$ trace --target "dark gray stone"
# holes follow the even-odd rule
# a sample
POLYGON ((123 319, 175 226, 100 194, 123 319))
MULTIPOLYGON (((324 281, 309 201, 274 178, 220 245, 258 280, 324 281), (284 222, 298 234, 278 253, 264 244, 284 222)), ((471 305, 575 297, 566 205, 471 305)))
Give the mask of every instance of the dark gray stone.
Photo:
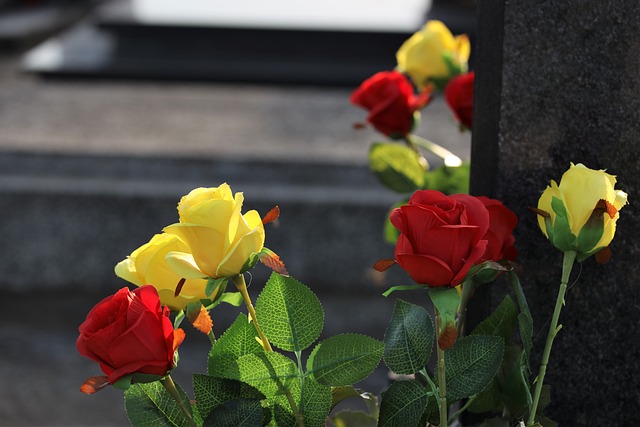
MULTIPOLYGON (((618 177, 618 187, 629 194, 630 205, 622 210, 617 233, 612 245, 614 257, 608 265, 597 265, 592 258, 575 267, 560 322, 564 326, 555 341, 545 383, 552 387, 552 404, 545 412, 563 426, 636 425, 640 424, 640 393, 637 373, 640 366, 637 356, 640 333, 636 315, 640 297, 640 288, 637 283, 640 267, 637 231, 640 226, 640 214, 635 206, 640 187, 639 141, 640 132, 640 5, 635 1, 609 2, 560 0, 539 2, 488 1, 480 3, 481 7, 503 9, 505 14, 493 22, 481 21, 479 28, 480 52, 497 48, 503 57, 491 64, 479 57, 477 69, 479 95, 488 79, 493 79, 494 98, 499 96, 500 109, 488 114, 476 110, 476 119, 495 121, 497 128, 476 123, 472 153, 474 188, 487 190, 516 212, 520 219, 516 234, 521 262, 524 266, 523 285, 533 312, 536 332, 534 366, 539 362, 559 284, 562 255, 547 242, 538 228, 535 215, 527 209, 535 204, 551 178, 558 181, 571 162, 582 163, 591 168, 607 170, 618 177), (494 40, 483 38, 483 32, 493 32, 498 36, 494 40), (504 21, 504 33, 497 27, 502 17, 504 21), (497 152, 494 159, 486 152, 497 152)), ((478 96, 476 108, 482 110, 484 101, 478 96)))

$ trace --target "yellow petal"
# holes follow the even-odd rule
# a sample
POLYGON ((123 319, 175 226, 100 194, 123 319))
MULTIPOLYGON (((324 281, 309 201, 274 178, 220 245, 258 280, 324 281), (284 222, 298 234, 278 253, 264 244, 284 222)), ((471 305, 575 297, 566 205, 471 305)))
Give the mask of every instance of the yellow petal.
POLYGON ((136 271, 134 262, 129 258, 127 258, 116 265, 114 270, 116 275, 117 276, 137 286, 141 286, 144 284, 138 275, 136 271))
POLYGON ((192 255, 188 253, 178 252, 170 252, 164 257, 170 268, 174 271, 177 276, 187 279, 203 279, 208 276, 200 270, 192 255))
POLYGON ((218 187, 206 188, 201 187, 193 190, 189 193, 182 197, 178 205, 178 209, 181 222, 191 222, 184 215, 188 216, 190 211, 202 203, 212 200, 224 200, 232 202, 233 200, 231 188, 225 183, 218 187))
POLYGON ((197 224, 183 223, 178 223, 169 226, 164 229, 165 232, 178 235, 187 245, 199 269, 205 276, 214 277, 219 264, 224 256, 226 243, 226 235, 215 229, 197 224))
POLYGON ((264 228, 256 228, 241 238, 234 247, 232 247, 226 256, 222 261, 217 272, 217 277, 229 277, 237 275, 240 272, 252 253, 257 253, 262 250, 264 243, 264 228))
POLYGON ((576 165, 572 165, 569 170, 564 173, 559 186, 568 214, 571 231, 577 236, 591 215, 599 200, 603 199, 611 202, 615 200, 615 193, 611 180, 612 176, 603 171, 593 170, 588 168, 581 164, 576 165))
MULTIPOLYGON (((545 190, 539 199, 537 208, 550 214, 552 225, 555 221, 555 212, 553 211, 551 202, 553 197, 560 198, 558 187, 556 182, 552 180, 549 186, 545 190)), ((537 218, 539 226, 544 235, 548 238, 544 217, 538 214, 537 218)))

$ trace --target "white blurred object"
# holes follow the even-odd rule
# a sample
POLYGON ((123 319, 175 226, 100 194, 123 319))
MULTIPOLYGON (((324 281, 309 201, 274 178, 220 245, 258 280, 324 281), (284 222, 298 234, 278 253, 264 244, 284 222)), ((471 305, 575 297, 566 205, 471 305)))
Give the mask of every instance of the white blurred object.
POLYGON ((178 23, 183 25, 204 26, 299 29, 337 30, 356 31, 368 30, 379 31, 396 31, 413 32, 424 24, 426 14, 431 6, 431 0, 241 0, 132 0, 133 18, 142 23, 170 25, 178 23))

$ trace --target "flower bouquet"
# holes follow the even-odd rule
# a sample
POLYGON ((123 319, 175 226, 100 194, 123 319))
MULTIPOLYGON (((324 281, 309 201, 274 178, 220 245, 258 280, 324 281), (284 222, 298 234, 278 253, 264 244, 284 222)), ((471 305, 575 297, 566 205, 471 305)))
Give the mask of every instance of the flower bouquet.
MULTIPOLYGON (((628 196, 615 188, 615 176, 573 163, 557 185, 553 180, 532 210, 544 235, 565 256, 559 290, 534 389, 532 381, 533 322, 518 275, 514 234, 518 216, 498 200, 456 192, 447 193, 427 187, 427 167, 410 132, 418 112, 433 91, 444 86, 447 99, 461 99, 454 83, 466 88, 473 74, 451 80, 451 71, 462 71, 469 52, 463 37, 453 38, 442 24, 430 22, 397 53, 401 67, 362 85, 351 99, 370 110, 368 121, 385 135, 404 140, 403 155, 388 154, 372 158, 403 159, 386 170, 371 168, 389 182, 404 182, 403 192, 413 193, 390 212, 388 237, 396 243, 394 257, 374 263, 380 272, 397 264, 415 283, 391 286, 385 296, 401 291, 424 293, 424 306, 397 299, 383 341, 359 334, 344 333, 320 340, 325 315, 321 303, 310 288, 291 277, 279 255, 265 247, 265 228, 280 216, 277 206, 263 216, 252 210, 243 213, 243 193, 233 193, 229 185, 194 189, 178 202, 178 222, 169 225, 115 266, 115 274, 136 287, 132 290, 125 287, 96 304, 80 327, 77 350, 98 363, 103 374, 87 378, 80 391, 91 395, 109 385, 124 390, 125 409, 132 425, 215 426, 447 426, 457 422, 461 413, 479 413, 481 426, 554 426, 542 413, 550 397, 544 378, 554 339, 560 330, 559 319, 573 264, 594 256, 600 263, 606 261, 620 211, 628 196), (170 376, 178 364, 178 348, 187 337, 181 326, 186 321, 208 337, 207 372, 192 374, 193 396, 189 396, 170 376), (471 328, 464 320, 477 288, 506 279, 511 291, 485 320, 471 328), (372 373, 382 361, 397 377, 380 396, 360 389, 357 384, 372 373), (254 303, 247 292, 245 277, 260 262, 274 271, 254 303), (221 334, 215 334, 211 315, 221 303, 243 308, 231 326, 221 334), (435 71, 422 68, 412 61, 411 45, 442 59, 435 71), (336 406, 349 398, 363 401, 366 410, 336 410, 336 406)), ((463 126, 470 127, 468 103, 455 114, 463 126)), ((434 143, 421 146, 442 153, 434 143)))

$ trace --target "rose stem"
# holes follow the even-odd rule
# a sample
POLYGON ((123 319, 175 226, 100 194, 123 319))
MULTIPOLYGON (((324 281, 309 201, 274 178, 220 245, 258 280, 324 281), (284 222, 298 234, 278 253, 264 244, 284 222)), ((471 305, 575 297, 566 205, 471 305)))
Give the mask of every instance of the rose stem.
POLYGON ((159 380, 161 383, 177 403, 183 413, 186 417, 190 426, 197 427, 197 425, 193 419, 192 416, 187 409, 177 389, 177 388, 170 375, 167 376, 159 380))
MULTIPOLYGON (((258 324, 254 308, 247 290, 246 282, 243 275, 240 274, 232 277, 232 280, 241 294, 245 303, 251 319, 252 319, 257 332, 261 341, 263 348, 266 352, 274 352, 268 340, 261 330, 258 324)), ((303 415, 299 411, 294 399, 289 389, 287 389, 286 396, 294 414, 298 425, 298 427, 304 427, 303 415)))
POLYGON ((561 282, 547 338, 537 379, 535 392, 532 405, 530 409, 527 426, 532 426, 534 423, 541 392, 552 345, 555 337, 562 326, 558 326, 559 315, 564 304, 564 296, 566 291, 569 278, 577 253, 574 251, 566 251, 564 254, 562 274, 561 282))
MULTIPOLYGON (((439 396, 438 403, 440 418, 440 427, 448 427, 448 413, 447 408, 446 387, 445 364, 445 357, 444 350, 440 348, 440 346, 436 341, 437 356, 438 380, 439 396)), ((438 338, 442 332, 442 320, 438 310, 435 311, 436 317, 436 334, 438 338)))
POLYGON ((409 148, 417 154, 419 163, 426 172, 429 168, 429 164, 427 160, 424 156, 420 151, 418 147, 414 141, 415 135, 408 134, 404 136, 404 140, 409 148))
POLYGON ((241 294, 243 298, 245 304, 249 313, 250 318, 253 322, 257 332, 261 341, 262 346, 266 352, 272 352, 273 350, 268 340, 261 330, 256 317, 255 310, 252 303, 249 295, 247 289, 246 283, 243 275, 240 274, 231 278, 238 290, 241 294))
POLYGON ((412 142, 416 145, 426 149, 437 156, 443 159, 446 166, 456 167, 462 165, 462 160, 457 156, 453 153, 440 145, 433 142, 424 138, 420 137, 416 135, 412 135, 412 142))

